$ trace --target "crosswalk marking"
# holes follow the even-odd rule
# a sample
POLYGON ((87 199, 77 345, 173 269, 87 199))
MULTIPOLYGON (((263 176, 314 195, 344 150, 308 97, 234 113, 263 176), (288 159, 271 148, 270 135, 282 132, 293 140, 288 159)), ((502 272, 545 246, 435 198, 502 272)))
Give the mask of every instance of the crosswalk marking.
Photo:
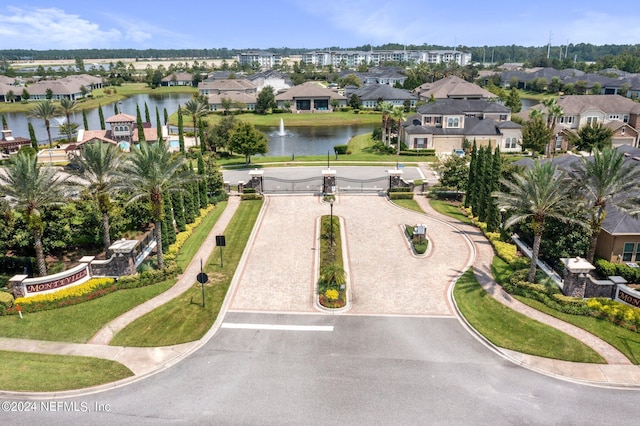
POLYGON ((334 331, 334 326, 321 326, 299 325, 268 324, 237 323, 230 323, 226 322, 221 325, 221 328, 234 329, 268 330, 287 331, 334 331))

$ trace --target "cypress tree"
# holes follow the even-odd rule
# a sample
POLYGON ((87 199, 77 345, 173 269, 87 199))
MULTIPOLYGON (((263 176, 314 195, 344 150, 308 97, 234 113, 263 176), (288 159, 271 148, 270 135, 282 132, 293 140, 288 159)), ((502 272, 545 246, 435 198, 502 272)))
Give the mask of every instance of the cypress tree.
POLYGON ((88 121, 87 117, 86 112, 85 110, 82 110, 83 121, 83 125, 85 130, 89 130, 88 121))
POLYGON ((2 124, 3 130, 7 130, 9 129, 8 124, 6 118, 4 114, 3 113, 1 117, 2 121, 2 124))
POLYGON ((484 150, 484 174, 482 180, 482 186, 481 190, 482 194, 482 203, 479 210, 479 220, 482 222, 487 222, 487 218, 489 211, 489 207, 492 202, 490 195, 491 191, 492 183, 492 147, 490 141, 489 144, 484 150))
POLYGON ((184 209, 184 215, 186 224, 190 224, 195 221, 196 213, 195 205, 194 200, 193 193, 191 188, 193 184, 189 183, 185 189, 186 189, 182 194, 183 203, 184 209))
POLYGON ((100 104, 98 110, 99 118, 100 122, 101 130, 105 130, 106 128, 104 116, 103 111, 101 106, 100 104))
POLYGON ((477 146, 475 138, 474 138, 469 169, 469 173, 468 178, 465 198, 464 207, 467 208, 471 207, 473 204, 474 190, 474 186, 476 178, 477 158, 477 146))
POLYGON ((156 111, 157 139, 159 143, 162 139, 162 126, 161 124, 159 111, 157 105, 156 107, 156 111))
POLYGON ((205 171, 206 173, 204 161, 202 155, 198 152, 197 169, 197 174, 201 177, 198 181, 199 192, 200 202, 200 208, 206 208, 209 204, 208 196, 207 191, 207 185, 208 187, 205 171))
POLYGON ((28 130, 31 141, 31 145, 36 151, 37 152, 39 148, 39 145, 36 136, 34 128, 31 122, 29 120, 28 125, 28 130))
POLYGON ((144 105, 145 113, 145 121, 146 123, 150 123, 150 115, 147 103, 145 101, 144 105))
POLYGON ((184 131, 183 118, 181 108, 179 104, 178 107, 178 125, 179 143, 180 151, 181 153, 185 153, 185 148, 184 131))
POLYGON ((476 179, 473 188, 474 194, 473 198, 472 211, 474 216, 479 217, 480 215, 480 210, 483 203, 483 196, 482 192, 483 188, 484 168, 484 147, 480 146, 478 150, 477 157, 476 175, 476 179))
POLYGON ((169 251, 168 228, 169 228, 167 224, 166 217, 165 218, 161 223, 162 237, 161 235, 162 245, 162 253, 165 254, 169 251))
POLYGON ((184 210, 183 197, 181 192, 172 192, 172 203, 175 221, 176 221, 176 227, 179 232, 184 232, 186 229, 185 214, 184 210))
MULTIPOLYGON (((500 226, 500 219, 501 221, 500 213, 493 197, 489 196, 488 199, 489 201, 487 219, 487 230, 490 232, 495 232, 500 226)), ((499 189, 499 181, 501 174, 501 160, 499 146, 497 146, 492 159, 492 166, 490 194, 499 189)))
POLYGON ((165 106, 164 111, 164 124, 167 125, 168 125, 169 121, 169 117, 168 112, 165 106))
MULTIPOLYGON (((196 217, 200 215, 200 213, 199 209, 201 208, 202 204, 200 200, 200 194, 199 181, 195 181, 197 182, 193 182, 190 186, 191 191, 193 195, 193 199, 194 213, 196 217)), ((192 163, 189 164, 190 170, 192 172, 194 172, 193 165, 192 163)))
POLYGON ((119 113, 118 106, 117 102, 115 103, 114 104, 114 115, 118 115, 119 113))
POLYGON ((204 135, 204 124, 202 120, 203 119, 199 119, 198 124, 198 130, 199 134, 200 144, 201 153, 204 154, 206 151, 206 143, 204 135))
POLYGON ((164 205, 165 221, 168 232, 167 239, 168 245, 173 244, 176 240, 176 235, 174 223, 174 219, 171 194, 163 194, 164 205))
POLYGON ((136 119, 138 136, 139 142, 143 142, 145 141, 144 130, 141 117, 140 110, 138 105, 136 105, 136 119))

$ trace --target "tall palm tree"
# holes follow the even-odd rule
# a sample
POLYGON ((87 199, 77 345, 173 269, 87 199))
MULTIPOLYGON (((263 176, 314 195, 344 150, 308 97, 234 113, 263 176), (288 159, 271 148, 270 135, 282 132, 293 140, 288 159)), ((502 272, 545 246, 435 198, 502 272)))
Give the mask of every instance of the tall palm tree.
POLYGON ((59 114, 58 108, 49 100, 44 100, 38 102, 35 106, 29 113, 30 116, 44 120, 44 121, 48 136, 49 146, 51 148, 53 147, 50 129, 50 120, 59 114))
POLYGON ((45 225, 42 220, 42 210, 49 206, 62 203, 67 177, 61 175, 53 168, 38 163, 35 155, 21 151, 13 157, 7 167, 5 173, 0 173, 0 193, 8 197, 16 208, 25 212, 28 226, 33 238, 39 274, 43 276, 47 274, 42 237, 45 225))
POLYGON ((498 210, 506 209, 508 218, 504 224, 505 230, 515 224, 530 221, 534 237, 528 281, 534 282, 541 240, 545 227, 545 221, 549 218, 554 218, 564 223, 572 222, 585 226, 587 224, 567 214, 571 206, 571 197, 573 192, 567 176, 564 172, 560 172, 549 162, 542 164, 536 162, 532 168, 527 168, 520 174, 514 174, 511 180, 503 179, 499 180, 506 190, 492 193, 496 200, 498 210))
POLYGON ((140 144, 139 149, 132 149, 130 154, 120 168, 119 178, 115 188, 128 192, 128 202, 133 202, 140 199, 148 199, 151 207, 151 215, 153 219, 157 245, 158 268, 163 270, 164 266, 162 251, 162 235, 161 226, 164 214, 163 201, 163 193, 183 191, 186 184, 196 179, 196 175, 185 167, 187 160, 180 154, 174 156, 169 151, 165 143, 159 142, 152 144, 140 144))
POLYGON ((387 136, 388 135, 389 119, 393 110, 393 106, 389 101, 385 101, 380 104, 380 108, 382 115, 382 141, 384 145, 388 145, 387 136))
MULTIPOLYGON (((71 115, 75 109, 77 105, 75 100, 72 100, 67 98, 63 98, 60 102, 60 109, 64 114, 66 118, 66 122, 69 126, 71 125, 70 118, 71 115)), ((67 128, 68 134, 68 141, 71 142, 72 135, 70 126, 67 128)))
POLYGON ((405 112, 403 107, 395 107, 391 113, 392 117, 397 124, 397 154, 400 155, 401 139, 401 129, 402 123, 406 118, 405 112))
MULTIPOLYGON (((564 115, 563 108, 557 103, 557 99, 552 97, 545 99, 541 102, 546 108, 547 120, 547 127, 550 131, 551 137, 552 139, 555 133, 554 130, 558 119, 564 115)), ((548 152, 555 152, 555 143, 551 139, 548 152)))
POLYGON ((118 172, 122 162, 121 151, 115 146, 109 143, 96 142, 85 144, 77 161, 81 167, 82 173, 80 177, 95 200, 102 215, 103 241, 105 252, 109 255, 108 250, 111 244, 110 233, 110 218, 109 214, 110 204, 110 194, 113 193, 117 185, 118 172))
POLYGON ((594 156, 590 158, 581 157, 578 167, 571 172, 573 181, 585 199, 590 235, 590 242, 587 257, 588 262, 593 262, 598 238, 601 231, 601 227, 606 217, 606 210, 607 206, 625 209, 625 205, 631 194, 636 194, 640 187, 640 168, 633 164, 625 164, 625 157, 623 153, 609 147, 599 151, 595 151, 594 156))
POLYGON ((194 98, 186 102, 183 107, 183 111, 191 116, 193 125, 195 140, 195 145, 198 146, 197 132, 198 134, 197 123, 199 118, 205 115, 208 111, 208 106, 203 102, 199 99, 194 98))

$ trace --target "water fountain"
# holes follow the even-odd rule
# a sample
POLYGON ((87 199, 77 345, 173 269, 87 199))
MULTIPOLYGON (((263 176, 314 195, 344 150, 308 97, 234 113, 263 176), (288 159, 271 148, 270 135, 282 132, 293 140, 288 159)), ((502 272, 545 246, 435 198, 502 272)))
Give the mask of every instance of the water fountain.
POLYGON ((280 120, 278 136, 286 136, 287 133, 286 132, 284 128, 284 123, 282 117, 280 120))

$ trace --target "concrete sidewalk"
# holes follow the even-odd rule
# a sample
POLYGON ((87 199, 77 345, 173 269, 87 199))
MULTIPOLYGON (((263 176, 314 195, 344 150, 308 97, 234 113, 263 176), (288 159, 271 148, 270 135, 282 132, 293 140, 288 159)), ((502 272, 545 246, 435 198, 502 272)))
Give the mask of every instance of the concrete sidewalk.
POLYGON ((596 351, 606 360, 608 364, 589 364, 561 361, 523 354, 497 347, 473 330, 476 335, 488 345, 512 361, 527 368, 558 378, 585 383, 619 387, 640 386, 640 367, 633 364, 621 353, 615 348, 601 339, 582 329, 557 319, 532 308, 520 302, 508 294, 493 280, 491 266, 494 254, 493 248, 485 237, 476 227, 458 221, 435 211, 429 203, 428 199, 422 196, 415 196, 416 201, 427 214, 436 217, 453 225, 469 236, 476 250, 473 270, 481 286, 495 299, 514 310, 520 313, 557 329, 581 341, 596 351))

